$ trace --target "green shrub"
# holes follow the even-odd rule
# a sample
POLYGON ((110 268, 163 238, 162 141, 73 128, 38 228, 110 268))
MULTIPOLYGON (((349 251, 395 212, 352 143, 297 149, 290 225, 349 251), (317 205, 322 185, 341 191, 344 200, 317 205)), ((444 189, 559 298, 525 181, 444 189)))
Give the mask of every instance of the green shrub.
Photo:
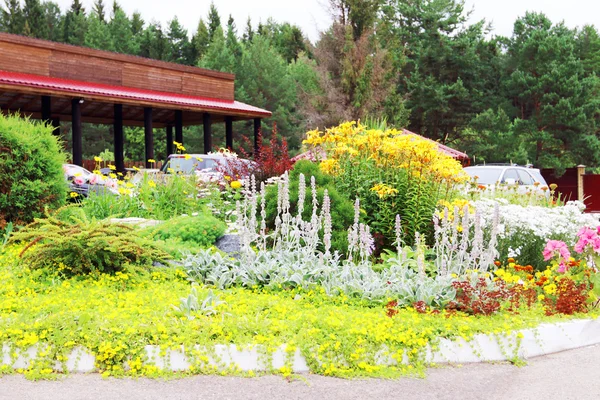
POLYGON ((7 223, 12 222, 16 225, 23 225, 32 222, 34 218, 43 216, 45 208, 54 209, 64 205, 68 190, 62 167, 66 160, 65 154, 60 147, 58 139, 52 134, 52 128, 40 123, 34 122, 14 116, 7 116, 0 114, 0 228, 4 227, 7 223))
POLYGON ((43 268, 56 269, 69 276, 74 275, 84 275, 92 273, 112 273, 124 270, 127 264, 147 266, 151 265, 153 261, 165 261, 169 256, 157 247, 152 241, 139 236, 133 227, 119 224, 112 224, 107 221, 90 220, 73 216, 67 221, 61 220, 52 215, 46 214, 46 218, 36 220, 12 236, 10 242, 23 242, 28 243, 20 255, 23 263, 32 269, 39 269, 43 268))
POLYGON ((148 228, 147 231, 152 238, 165 241, 172 245, 174 241, 182 243, 184 248, 193 245, 200 247, 209 247, 215 243, 225 233, 226 227, 225 223, 210 214, 201 214, 197 216, 183 216, 171 219, 153 228, 148 228))
MULTIPOLYGON (((348 244, 347 237, 347 230, 353 222, 354 214, 354 206, 352 201, 346 196, 337 190, 334 184, 332 177, 322 172, 318 164, 305 160, 297 161, 289 176, 290 200, 290 211, 294 216, 297 212, 297 208, 299 183, 299 177, 302 173, 305 177, 307 187, 304 205, 303 216, 304 220, 309 220, 312 213, 312 198, 310 186, 311 177, 314 177, 317 189, 317 196, 320 206, 323 202, 323 195, 326 188, 331 201, 332 237, 332 250, 337 250, 344 255, 347 251, 348 244)), ((266 193, 266 203, 267 227, 273 229, 275 225, 275 218, 277 214, 277 186, 268 186, 266 193)))

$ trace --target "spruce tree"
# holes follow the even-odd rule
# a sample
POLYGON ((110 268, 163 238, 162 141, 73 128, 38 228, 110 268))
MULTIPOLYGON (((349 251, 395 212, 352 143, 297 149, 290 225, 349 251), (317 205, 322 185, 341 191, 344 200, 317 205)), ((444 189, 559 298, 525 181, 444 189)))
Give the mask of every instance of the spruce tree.
POLYGON ((88 19, 88 29, 85 38, 85 46, 88 47, 103 50, 114 51, 113 41, 109 27, 106 23, 101 20, 94 9, 94 11, 88 19))
POLYGON ((206 52, 209 46, 210 42, 209 33, 206 25, 202 19, 200 19, 197 30, 192 39, 191 46, 192 44, 192 59, 193 65, 197 65, 200 60, 206 52))
POLYGON ((23 12, 19 0, 5 0, 5 6, 1 10, 0 26, 2 31, 14 34, 23 34, 25 23, 23 12))
POLYGON ((61 26, 63 22, 63 16, 60 7, 55 2, 47 1, 42 3, 46 24, 48 28, 48 39, 54 41, 62 41, 62 33, 61 26))
POLYGON ((49 35, 44 10, 39 0, 24 0, 23 14, 25 19, 25 23, 28 25, 30 32, 25 33, 29 36, 42 39, 48 39, 49 35))
POLYGON ((118 3, 114 0, 111 19, 108 24, 115 51, 120 53, 129 54, 137 54, 138 50, 134 48, 135 44, 133 40, 133 36, 131 28, 131 22, 124 11, 118 3))
POLYGON ((96 0, 93 6, 92 11, 100 22, 106 22, 106 18, 105 7, 103 0, 96 0))
POLYGON ((244 43, 251 42, 254 35, 254 33, 250 17, 248 17, 246 24, 246 26, 242 39, 244 43))
POLYGON ((222 28, 221 23, 220 17, 217 9, 213 2, 211 2, 208 17, 208 24, 209 42, 212 42, 215 34, 218 28, 222 28))
POLYGON ((174 17, 169 23, 169 27, 167 35, 169 42, 168 56, 167 60, 173 62, 183 64, 191 64, 191 60, 192 56, 190 44, 187 34, 187 32, 178 21, 177 17, 174 17))
POLYGON ((83 6, 79 0, 73 0, 70 8, 65 17, 63 27, 63 41, 70 44, 82 46, 85 42, 85 36, 87 28, 87 20, 83 6))

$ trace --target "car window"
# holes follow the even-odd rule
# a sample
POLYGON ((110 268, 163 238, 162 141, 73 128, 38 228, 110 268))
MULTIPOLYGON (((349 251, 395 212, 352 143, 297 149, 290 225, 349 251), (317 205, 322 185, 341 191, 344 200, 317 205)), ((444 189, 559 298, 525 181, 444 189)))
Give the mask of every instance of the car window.
POLYGON ((534 183, 534 181, 530 174, 529 175, 528 171, 522 170, 518 170, 518 174, 522 185, 533 185, 534 183))
POLYGON ((477 177, 477 183, 482 184, 496 184, 500 179, 500 175, 502 170, 498 168, 465 168, 465 172, 467 172, 472 178, 477 177))
POLYGON ((542 186, 547 186, 547 182, 546 181, 538 169, 532 169, 529 171, 531 174, 535 179, 538 183, 539 181, 542 186))
POLYGON ((508 180, 512 180, 514 184, 515 183, 518 183, 520 178, 519 177, 517 170, 513 168, 511 168, 506 170, 503 176, 502 181, 503 183, 507 183, 508 180))

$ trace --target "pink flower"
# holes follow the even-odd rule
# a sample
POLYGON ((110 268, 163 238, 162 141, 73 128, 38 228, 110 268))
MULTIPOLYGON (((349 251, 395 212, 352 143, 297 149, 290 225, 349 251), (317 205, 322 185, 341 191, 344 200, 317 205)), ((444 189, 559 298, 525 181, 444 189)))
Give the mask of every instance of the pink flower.
POLYGON ((547 261, 554 257, 555 255, 559 255, 561 259, 566 261, 571 257, 570 252, 567 246, 563 241, 555 240, 549 240, 543 252, 544 260, 547 261))
POLYGON ((99 179, 98 175, 94 174, 92 174, 89 179, 88 182, 92 185, 94 185, 98 183, 99 179))
POLYGON ((559 267, 557 271, 560 273, 563 273, 567 271, 567 267, 564 261, 561 261, 559 265, 559 267))
POLYGON ((74 178, 74 183, 77 185, 83 185, 85 183, 85 179, 83 177, 79 176, 78 176, 74 178))
POLYGON ((593 246, 594 251, 599 252, 600 250, 600 237, 598 233, 598 229, 600 228, 594 229, 587 227, 582 227, 576 235, 580 238, 574 247, 575 252, 581 253, 584 252, 586 247, 589 245, 593 246))

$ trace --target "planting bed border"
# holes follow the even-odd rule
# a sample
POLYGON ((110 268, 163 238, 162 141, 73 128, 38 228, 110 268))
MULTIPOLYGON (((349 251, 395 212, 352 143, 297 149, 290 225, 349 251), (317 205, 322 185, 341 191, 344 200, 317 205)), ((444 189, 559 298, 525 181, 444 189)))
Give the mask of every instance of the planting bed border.
MULTIPOLYGON (((427 363, 465 363, 522 359, 593 345, 600 344, 600 318, 569 321, 551 324, 546 323, 534 328, 517 331, 510 334, 478 334, 468 341, 461 338, 451 340, 442 338, 436 350, 427 349, 425 359, 427 363)), ((235 345, 215 345, 213 353, 219 361, 210 357, 208 364, 220 368, 236 366, 243 371, 252 371, 276 370, 287 365, 296 373, 311 372, 305 359, 298 349, 289 356, 282 345, 271 357, 265 357, 262 351, 257 351, 256 347, 239 350, 235 345), (270 369, 265 363, 271 363, 270 369)), ((190 364, 183 351, 169 349, 164 356, 160 355, 160 346, 149 346, 145 347, 149 362, 162 369, 166 368, 172 371, 189 370, 190 364)), ((66 365, 69 372, 86 373, 96 371, 94 356, 83 348, 76 348, 69 355, 66 365)), ((18 353, 17 359, 11 359, 10 346, 2 345, 2 365, 10 365, 16 369, 27 369, 30 360, 35 360, 39 345, 30 347, 26 352, 18 353)), ((384 356, 378 358, 382 364, 394 363, 391 359, 384 356)), ((57 362, 55 369, 59 371, 62 369, 57 362)))

